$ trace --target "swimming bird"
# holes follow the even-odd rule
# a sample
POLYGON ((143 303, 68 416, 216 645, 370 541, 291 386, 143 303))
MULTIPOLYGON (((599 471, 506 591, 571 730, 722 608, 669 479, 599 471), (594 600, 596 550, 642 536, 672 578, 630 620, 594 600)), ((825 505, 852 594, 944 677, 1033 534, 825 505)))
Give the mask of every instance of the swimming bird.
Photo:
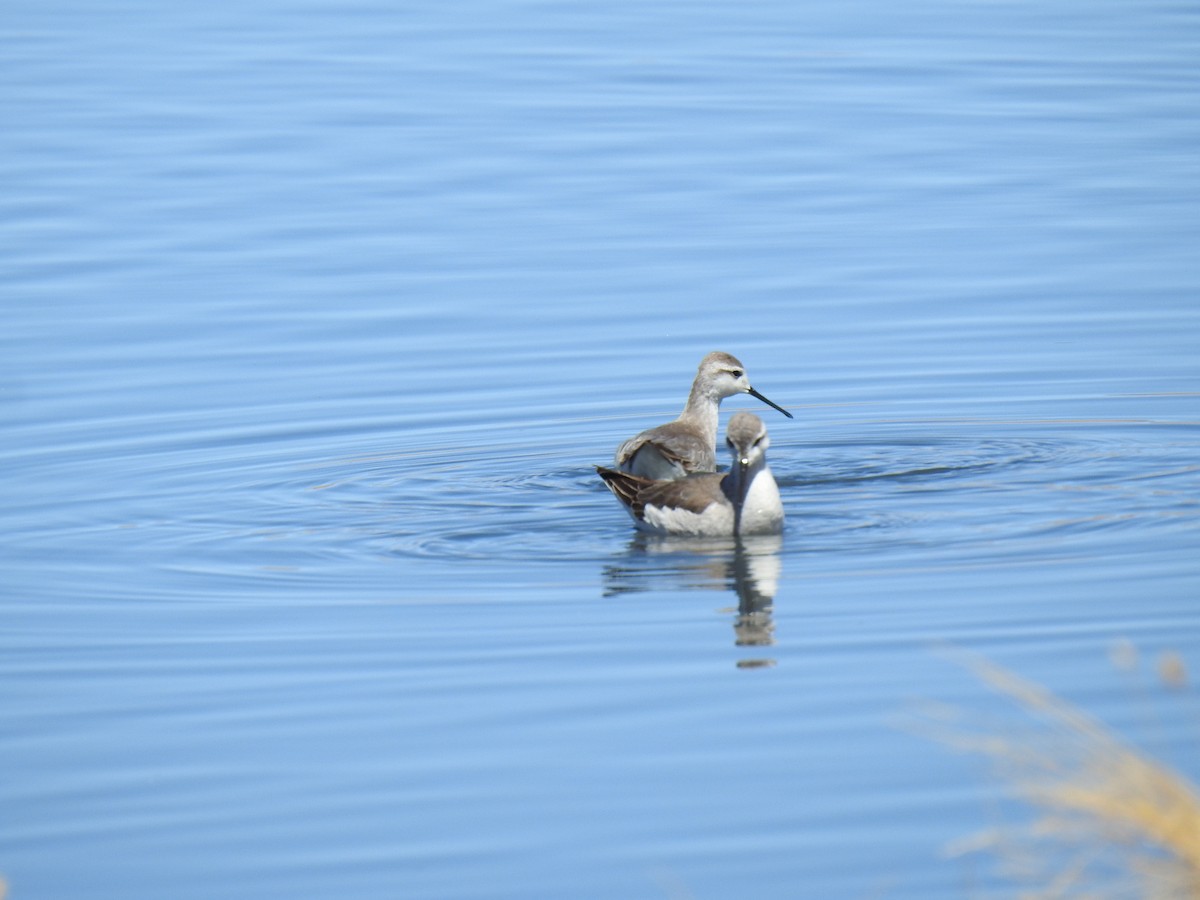
POLYGON ((784 513, 778 488, 767 464, 765 452, 769 444, 766 427, 757 416, 747 412, 738 412, 731 418, 727 430, 727 443, 733 455, 733 465, 728 473, 701 473, 674 480, 654 480, 600 466, 596 467, 599 475, 633 518, 636 527, 653 533, 713 537, 777 533, 783 529, 784 513))
POLYGON ((776 404, 751 387, 742 363, 732 355, 722 352, 711 352, 701 361, 683 412, 676 420, 644 431, 621 444, 616 451, 614 465, 618 470, 653 480, 679 479, 693 473, 714 472, 716 468, 716 443, 721 399, 745 392, 792 418, 792 414, 776 404))

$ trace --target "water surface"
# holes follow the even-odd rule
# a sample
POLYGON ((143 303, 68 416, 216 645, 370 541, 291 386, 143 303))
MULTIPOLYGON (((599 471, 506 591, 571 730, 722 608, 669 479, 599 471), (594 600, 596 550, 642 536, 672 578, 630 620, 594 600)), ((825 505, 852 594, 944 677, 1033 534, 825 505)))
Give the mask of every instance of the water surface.
POLYGON ((760 6, 469 4, 445 10, 262 1, 231 8, 18 2, 0 31, 4 59, 0 273, 3 685, 1 871, 15 897, 1005 897, 1015 888, 988 858, 946 858, 947 843, 1022 814, 978 766, 904 727, 905 710, 928 698, 988 712, 996 701, 939 650, 950 645, 984 653, 1081 705, 1149 754, 1197 779, 1195 693, 1167 693, 1107 660, 1119 640, 1199 666, 1200 320, 1197 16, 1180 5, 1083 4, 760 6), (739 546, 639 538, 592 470, 628 435, 677 414, 700 356, 715 348, 738 354, 758 388, 796 414, 791 422, 743 397, 724 404, 763 415, 789 521, 782 539, 739 546))

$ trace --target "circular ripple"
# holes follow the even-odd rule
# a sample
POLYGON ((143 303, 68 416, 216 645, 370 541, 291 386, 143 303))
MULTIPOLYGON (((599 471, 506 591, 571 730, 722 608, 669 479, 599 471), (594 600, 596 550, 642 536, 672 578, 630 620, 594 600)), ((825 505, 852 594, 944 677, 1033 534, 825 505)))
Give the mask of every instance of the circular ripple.
MULTIPOLYGON (((961 427, 953 434, 924 434, 925 426, 917 426, 833 442, 775 443, 770 458, 789 514, 784 553, 862 553, 943 547, 986 555, 1024 551, 1073 534, 1125 527, 1133 520, 1166 516, 1164 505, 1194 519, 1197 475, 1157 442, 1130 440, 1127 427, 1110 439, 1091 431, 1026 437, 980 437, 961 427), (1164 476, 1131 483, 1130 470, 1152 473, 1157 465, 1164 476)), ((587 464, 580 464, 571 445, 547 447, 544 442, 525 446, 511 444, 335 461, 306 473, 307 481, 273 485, 269 493, 275 503, 307 506, 302 518, 321 531, 336 532, 336 545, 346 552, 447 560, 498 559, 540 562, 607 558, 634 535, 628 519, 587 464)))

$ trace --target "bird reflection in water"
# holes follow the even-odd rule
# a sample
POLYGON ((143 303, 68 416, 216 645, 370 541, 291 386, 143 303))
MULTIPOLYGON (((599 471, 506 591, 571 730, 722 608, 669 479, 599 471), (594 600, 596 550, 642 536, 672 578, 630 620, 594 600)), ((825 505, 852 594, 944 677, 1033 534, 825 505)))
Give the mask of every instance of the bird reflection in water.
MULTIPOLYGON (((684 538, 677 536, 658 536, 639 532, 630 540, 626 560, 606 566, 604 573, 604 595, 608 597, 659 590, 710 591, 732 590, 738 599, 737 607, 724 608, 721 613, 734 613, 734 645, 746 648, 764 648, 774 645, 773 605, 782 571, 782 534, 747 536, 740 538, 684 538)), ((756 655, 738 660, 737 668, 766 668, 776 665, 773 658, 756 655)))

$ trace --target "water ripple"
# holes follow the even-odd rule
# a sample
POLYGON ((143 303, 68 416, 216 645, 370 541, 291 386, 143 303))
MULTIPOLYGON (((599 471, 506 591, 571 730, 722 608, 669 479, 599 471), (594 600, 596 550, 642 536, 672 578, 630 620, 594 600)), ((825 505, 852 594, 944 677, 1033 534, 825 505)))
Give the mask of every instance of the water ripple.
MULTIPOLYGON (((1139 522, 1168 528, 1196 520, 1197 470, 1160 443, 1133 438, 1127 428, 1116 434, 1066 434, 982 438, 969 433, 913 437, 914 426, 907 433, 778 446, 771 457, 789 515, 784 554, 904 552, 905 548, 952 548, 956 554, 982 559, 1139 522), (1132 472, 1155 473, 1154 479, 1133 480, 1132 472)), ((350 461, 331 463, 322 483, 303 492, 312 516, 327 523, 353 523, 342 549, 355 553, 360 540, 374 552, 429 559, 499 559, 532 563, 606 558, 633 534, 628 520, 588 467, 571 458, 569 448, 531 444, 445 450, 414 468, 410 457, 378 458, 365 467, 350 461)), ((282 503, 298 484, 273 486, 275 500, 282 503)))

